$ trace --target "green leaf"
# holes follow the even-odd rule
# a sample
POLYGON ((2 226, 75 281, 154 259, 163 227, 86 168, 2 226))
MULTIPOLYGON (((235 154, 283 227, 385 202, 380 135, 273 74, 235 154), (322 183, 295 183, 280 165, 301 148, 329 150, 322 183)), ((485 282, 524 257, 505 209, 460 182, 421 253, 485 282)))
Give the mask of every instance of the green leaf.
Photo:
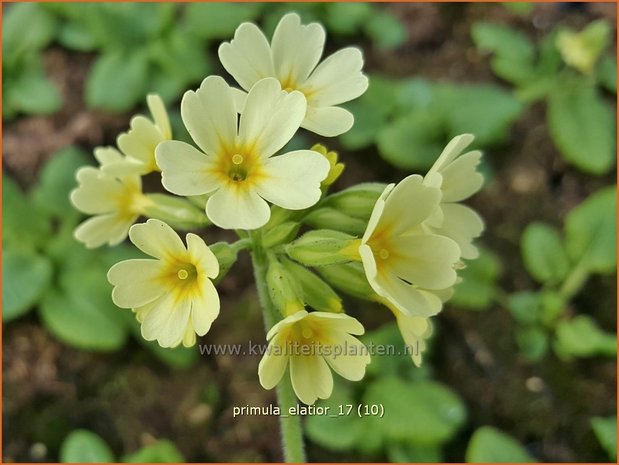
POLYGON ((153 444, 144 447, 132 454, 127 455, 123 460, 124 463, 181 463, 185 462, 185 459, 181 453, 171 441, 163 439, 165 440, 159 440, 153 444))
POLYGON ((68 344, 81 349, 106 352, 117 350, 124 345, 128 330, 126 322, 127 315, 122 314, 130 310, 119 309, 111 302, 111 287, 107 282, 106 275, 107 269, 94 264, 89 267, 67 269, 61 276, 61 288, 52 290, 45 295, 39 308, 40 315, 45 326, 59 339, 68 344))
POLYGON ((85 153, 81 150, 75 147, 67 147, 53 154, 42 169, 38 183, 31 192, 31 198, 41 209, 49 213, 60 217, 71 213, 74 209, 69 200, 69 193, 76 185, 75 176, 77 169, 87 164, 88 159, 85 153))
POLYGON ((565 237, 566 249, 573 262, 581 261, 588 270, 599 273, 608 274, 616 272, 617 260, 616 238, 617 234, 617 198, 616 185, 602 189, 593 194, 579 205, 570 211, 565 220, 565 237))
POLYGON ((485 310, 490 306, 497 293, 497 288, 496 281, 501 272, 501 263, 497 255, 485 249, 480 249, 480 255, 477 259, 466 262, 467 267, 459 273, 462 281, 455 286, 455 293, 451 301, 455 306, 475 310, 485 310))
POLYGON ((231 39, 236 29, 242 22, 251 21, 259 14, 262 5, 249 3, 192 3, 186 6, 185 17, 189 30, 198 37, 204 39, 231 39))
POLYGON ((365 24, 365 32, 375 46, 380 50, 391 50, 399 47, 406 42, 408 34, 404 25, 395 15, 383 10, 375 12, 365 24))
POLYGON ((27 312, 36 304, 50 283, 52 275, 52 265, 46 257, 23 251, 18 250, 4 249, 2 256, 2 274, 3 278, 2 295, 2 319, 7 322, 13 320, 27 312))
POLYGON ((3 174, 2 179, 2 206, 3 244, 9 244, 17 248, 32 248, 39 244, 43 243, 49 239, 51 227, 48 217, 41 212, 36 206, 30 204, 22 191, 15 181, 8 176, 3 174))
POLYGON ((523 108, 522 103, 518 101, 513 94, 493 85, 443 85, 436 85, 438 104, 442 109, 446 123, 447 134, 451 137, 466 133, 476 134, 476 144, 482 146, 491 145, 505 140, 511 125, 519 116, 523 108))
POLYGON ((433 114, 423 111, 418 111, 398 119, 379 131, 377 137, 377 145, 381 156, 387 161, 398 168, 414 170, 429 169, 443 149, 442 130, 439 120, 433 114))
POLYGON ((591 419, 591 424, 594 432, 600 443, 607 453, 611 460, 616 461, 617 459, 617 416, 612 417, 595 417, 591 419))
POLYGON ((110 463, 116 461, 110 448, 104 440, 96 434, 87 430, 75 430, 66 437, 61 446, 60 451, 60 462, 65 463, 110 463))
POLYGON ((510 82, 517 84, 530 80, 535 74, 533 63, 535 52, 533 44, 523 33, 503 25, 483 22, 473 24, 471 33, 473 40, 479 49, 486 52, 490 52, 496 54, 490 64, 497 75, 510 82))
POLYGON ((532 223, 527 226, 521 238, 521 250, 525 266, 527 270, 538 282, 545 283, 558 283, 562 281, 569 271, 570 265, 564 247, 563 243, 558 231, 546 224, 542 223, 532 223))
POLYGON ((457 395, 444 385, 433 381, 426 381, 406 382, 396 377, 384 377, 371 384, 365 393, 364 400, 365 404, 382 404, 384 408, 384 415, 380 422, 383 431, 387 438, 398 441, 408 441, 417 445, 430 446, 439 445, 450 439, 462 425, 466 417, 465 406, 457 395))
POLYGON ((390 463, 437 463, 444 462, 440 448, 433 446, 424 447, 404 442, 394 442, 387 445, 387 456, 390 463))
POLYGON ((324 21, 330 33, 350 35, 355 34, 375 10, 372 4, 357 2, 334 2, 325 4, 325 16, 324 21))
POLYGON ((84 52, 94 51, 98 47, 98 42, 89 29, 83 24, 75 20, 71 21, 65 22, 60 29, 58 37, 59 42, 65 47, 69 49, 84 52))
POLYGON ((611 56, 607 56, 602 58, 597 69, 597 78, 599 83, 608 90, 616 94, 617 92, 617 65, 616 58, 611 56))
MULTIPOLYGON (((320 415, 310 416, 306 419, 305 426, 305 431, 310 440, 321 446, 331 450, 338 451, 350 450, 363 440, 364 422, 366 418, 358 418, 355 411, 349 415, 343 415, 335 417, 331 417, 327 415, 320 415)), ((329 415, 338 415, 341 407, 343 410, 343 414, 347 412, 347 405, 352 405, 356 404, 353 398, 348 384, 344 384, 344 382, 338 382, 334 388, 333 392, 330 398, 325 400, 319 400, 315 405, 322 407, 329 407, 329 415)))
POLYGON ((536 461, 517 440, 495 428, 487 426, 484 426, 476 430, 471 439, 467 448, 466 455, 466 462, 471 463, 534 463, 536 461))
POLYGON ((548 337, 545 331, 542 328, 535 326, 519 329, 516 331, 516 340, 519 346, 520 352, 525 359, 531 362, 535 362, 541 360, 547 352, 548 348, 548 337))
POLYGON ((506 9, 512 13, 521 16, 526 16, 530 14, 534 9, 534 4, 530 2, 501 2, 501 5, 506 9))
POLYGON ((24 52, 33 51, 37 51, 43 48, 53 39, 56 28, 56 22, 53 16, 39 4, 35 3, 21 3, 12 5, 9 9, 5 8, 2 23, 2 40, 3 60, 11 60, 24 52))
POLYGON ((62 99, 59 91, 54 84, 43 75, 41 71, 36 70, 23 75, 8 88, 11 95, 11 104, 17 110, 29 114, 43 115, 53 113, 60 109, 62 105, 62 99))
POLYGON ((133 108, 144 95, 146 90, 146 81, 148 77, 148 65, 145 54, 140 51, 133 53, 110 51, 100 56, 94 64, 86 83, 86 101, 89 107, 102 109, 113 112, 123 112, 133 108))
POLYGON ((512 315, 519 323, 526 324, 531 324, 536 323, 539 319, 540 313, 541 295, 535 292, 523 291, 509 295, 508 306, 512 315))
POLYGON ((561 356, 568 358, 572 356, 577 357, 588 357, 597 355, 616 356, 617 346, 617 340, 616 335, 602 331, 594 320, 590 317, 586 315, 580 315, 571 319, 562 321, 557 325, 556 334, 555 350, 561 356))
POLYGON ((551 93, 548 103, 548 124, 551 137, 567 162, 588 173, 599 175, 607 173, 615 163, 615 146, 616 142, 615 125, 615 117, 611 108, 600 96, 595 87, 582 78, 558 85, 551 93))

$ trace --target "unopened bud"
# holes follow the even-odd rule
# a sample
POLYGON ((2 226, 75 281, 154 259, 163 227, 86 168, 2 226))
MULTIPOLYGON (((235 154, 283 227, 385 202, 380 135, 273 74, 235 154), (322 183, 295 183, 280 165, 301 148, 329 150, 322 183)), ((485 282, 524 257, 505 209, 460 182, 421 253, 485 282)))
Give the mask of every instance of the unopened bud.
POLYGON ((302 223, 290 221, 291 222, 285 222, 270 229, 265 232, 263 238, 263 247, 268 248, 274 247, 274 246, 289 242, 296 236, 302 223))
POLYGON ((354 218, 334 208, 324 207, 313 211, 303 219, 304 223, 314 228, 321 229, 327 228, 332 229, 356 236, 362 235, 365 230, 367 225, 367 221, 354 218))
POLYGON ((322 266, 349 262, 355 259, 353 251, 359 248, 354 246, 357 241, 354 237, 344 233, 336 231, 323 229, 321 230, 310 231, 306 233, 298 239, 286 246, 286 251, 289 257, 298 262, 308 266, 322 266))
POLYGON ((193 229, 211 224, 204 211, 195 206, 185 198, 177 197, 164 194, 147 194, 146 197, 149 201, 144 210, 144 216, 161 220, 169 224, 174 227, 185 230, 193 229))
POLYGON ((307 268, 288 259, 283 259, 282 264, 286 269, 295 279, 300 286, 304 302, 315 310, 329 312, 339 313, 343 312, 343 308, 341 299, 335 291, 323 280, 307 268))
POLYGON ((304 303, 302 299, 302 292, 292 276, 275 256, 270 256, 266 276, 266 280, 270 298, 274 305, 283 316, 286 317, 304 309, 304 303))
POLYGON ((219 275, 214 279, 214 284, 219 283, 224 277, 237 260, 237 250, 228 243, 226 242, 218 242, 209 246, 209 248, 215 255, 219 264, 219 275))
POLYGON ((382 183, 363 183, 351 187, 332 195, 329 195, 322 203, 322 205, 335 209, 351 217, 363 220, 367 223, 367 221, 370 217, 376 202, 385 189, 386 185, 382 183))
POLYGON ((352 296, 367 300, 375 300, 376 295, 368 282, 361 263, 345 263, 317 268, 318 273, 330 284, 337 289, 342 291, 352 296))

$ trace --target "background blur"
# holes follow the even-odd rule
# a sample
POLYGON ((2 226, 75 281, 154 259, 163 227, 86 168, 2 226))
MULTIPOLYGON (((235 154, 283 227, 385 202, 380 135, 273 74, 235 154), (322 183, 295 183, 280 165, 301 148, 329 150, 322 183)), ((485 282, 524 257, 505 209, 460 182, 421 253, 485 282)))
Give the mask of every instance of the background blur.
MULTIPOLYGON (((386 418, 309 418, 305 423, 310 461, 616 461, 616 131, 616 4, 337 4, 3 4, 3 448, 2 461, 281 461, 277 417, 232 417, 232 407, 275 403, 274 392, 261 389, 257 376, 258 356, 200 355, 197 350, 164 350, 142 340, 131 312, 114 308, 105 274, 110 265, 132 253, 125 247, 87 251, 70 236, 81 217, 67 202, 77 166, 94 163, 93 147, 113 144, 134 113, 145 112, 145 94, 159 91, 171 110, 175 138, 187 138, 179 116, 180 97, 209 74, 227 75, 217 60, 216 49, 245 19, 258 22, 269 37, 282 14, 297 10, 306 22, 318 19, 328 31, 327 54, 349 44, 363 48, 371 88, 361 99, 347 105, 356 116, 355 128, 342 137, 321 141, 339 152, 347 167, 334 190, 365 181, 396 182, 412 172, 424 174, 449 138, 465 131, 478 135, 474 145, 484 151, 485 188, 469 202, 486 219, 481 258, 469 264, 455 297, 438 317, 425 365, 417 370, 407 357, 375 357, 362 383, 338 383, 330 404, 383 403, 386 418)), ((243 256, 219 287, 223 311, 201 343, 228 344, 265 341, 248 258, 243 256)), ((350 298, 345 307, 367 327, 365 342, 402 343, 387 310, 350 298)), ((307 148, 321 138, 302 132, 291 144, 307 148)), ((208 243, 230 237, 213 229, 207 231, 208 243)))

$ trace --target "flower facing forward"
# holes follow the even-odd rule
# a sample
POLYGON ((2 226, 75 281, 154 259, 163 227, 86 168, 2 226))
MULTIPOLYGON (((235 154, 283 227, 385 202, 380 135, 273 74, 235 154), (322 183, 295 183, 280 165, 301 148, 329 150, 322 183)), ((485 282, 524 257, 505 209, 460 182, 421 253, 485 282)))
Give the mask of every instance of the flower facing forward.
POLYGON ((320 183, 329 173, 330 165, 327 159, 318 153, 310 150, 300 150, 273 157, 292 137, 299 127, 305 113, 306 101, 300 92, 283 93, 278 81, 272 78, 261 80, 250 90, 237 127, 237 111, 232 90, 221 77, 211 76, 204 80, 199 90, 186 92, 181 103, 181 114, 185 125, 194 140, 204 153, 185 143, 177 141, 162 142, 156 149, 156 158, 162 172, 162 183, 169 192, 185 196, 210 194, 206 207, 207 216, 217 226, 228 229, 256 229, 266 224, 270 216, 268 201, 286 209, 295 210, 305 209, 315 204, 321 196, 320 183))
POLYGON ((359 248, 359 252, 367 279, 374 291, 393 305, 398 311, 411 316, 430 316, 439 312, 442 306, 441 298, 436 292, 448 288, 454 284, 457 276, 454 267, 460 257, 459 247, 454 241, 446 237, 428 233, 421 224, 435 212, 441 199, 441 189, 424 185, 421 176, 413 175, 406 178, 396 186, 392 184, 387 186, 375 205, 359 248))
POLYGON ((214 254, 199 236, 189 233, 186 237, 187 247, 173 229, 164 222, 150 218, 146 223, 133 225, 129 233, 130 239, 139 249, 155 259, 133 259, 120 262, 111 267, 108 273, 108 280, 114 287, 111 298, 118 307, 134 309, 141 326, 142 335, 147 340, 157 340, 162 347, 175 347, 182 342, 186 347, 195 344, 195 334, 202 336, 207 333, 219 313, 220 305, 218 294, 211 280, 219 274, 219 264, 214 254))
MULTIPOLYGON (((120 176, 106 174, 103 170, 92 167, 83 167, 77 171, 76 176, 79 186, 71 192, 70 197, 72 203, 76 208, 84 213, 95 216, 80 224, 76 229, 74 234, 77 240, 84 243, 88 248, 98 247, 105 244, 116 245, 126 238, 129 228, 152 202, 142 192, 140 176, 131 174, 120 176)), ((96 152, 101 164, 118 162, 122 159, 122 155, 117 152, 110 151, 96 152)))
POLYGON ((304 310, 300 310, 274 325, 268 333, 267 338, 270 342, 266 353, 260 362, 258 371, 261 385, 266 389, 271 389, 279 383, 290 363, 290 375, 294 391, 300 400, 309 405, 313 404, 318 398, 325 399, 330 396, 333 388, 333 379, 329 367, 346 379, 357 381, 363 378, 366 366, 371 360, 366 348, 354 335, 364 334, 364 328, 356 319, 341 313, 314 312, 310 313, 304 310))
POLYGON ((473 239, 479 236, 483 230, 483 221, 475 211, 468 207, 457 203, 468 198, 477 192, 483 184, 483 176, 476 170, 481 158, 481 151, 472 151, 462 154, 464 150, 473 140, 475 136, 468 134, 463 134, 452 139, 445 148, 424 179, 424 184, 440 188, 442 193, 441 203, 435 214, 425 222, 425 226, 432 232, 449 237, 458 243, 461 250, 462 258, 471 259, 478 257, 478 250, 472 243, 473 239))
POLYGON ((284 16, 277 26, 270 44, 260 29, 252 23, 243 23, 237 29, 233 40, 222 44, 219 49, 219 57, 225 69, 230 73, 243 89, 248 90, 262 78, 276 77, 285 91, 298 90, 304 94, 308 103, 307 112, 301 126, 322 136, 337 136, 347 131, 352 127, 354 119, 350 112, 337 106, 363 95, 368 86, 368 78, 362 74, 363 58, 359 48, 345 48, 331 55, 319 64, 325 41, 325 30, 317 22, 302 26, 299 15, 292 13, 284 16))
MULTIPOLYGON (((134 174, 143 175, 159 170, 155 160, 155 149, 160 142, 171 139, 172 134, 168 115, 162 100, 157 94, 148 94, 147 99, 147 104, 153 119, 151 120, 142 115, 138 115, 132 118, 129 131, 120 135, 117 140, 117 145, 125 156, 113 162, 106 163, 103 167, 104 171, 113 174, 134 174)), ((119 152, 113 148, 105 148, 104 150, 119 152)))

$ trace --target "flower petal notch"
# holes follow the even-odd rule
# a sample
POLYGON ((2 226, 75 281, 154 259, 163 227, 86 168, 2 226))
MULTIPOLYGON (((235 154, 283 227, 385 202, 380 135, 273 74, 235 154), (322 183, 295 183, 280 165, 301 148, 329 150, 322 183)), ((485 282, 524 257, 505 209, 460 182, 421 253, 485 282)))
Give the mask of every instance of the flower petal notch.
POLYGON ((314 312, 309 313, 304 310, 300 310, 274 325, 267 335, 269 346, 259 365, 258 372, 261 385, 266 389, 271 389, 279 383, 284 375, 288 364, 290 368, 290 376, 295 394, 304 404, 313 405, 317 400, 330 397, 333 387, 332 370, 348 380, 357 381, 363 378, 366 366, 370 361, 368 350, 354 335, 362 335, 365 329, 356 319, 342 313, 314 312))
POLYGON ((219 48, 219 57, 224 67, 246 92, 262 78, 273 77, 277 79, 285 91, 300 91, 307 100, 307 108, 301 127, 320 135, 330 137, 340 135, 346 132, 353 126, 354 118, 350 112, 337 106, 361 96, 368 88, 368 78, 361 72, 363 65, 363 56, 359 49, 351 47, 337 51, 319 63, 325 45, 325 30, 317 22, 302 26, 300 17, 293 12, 282 17, 275 30, 270 44, 260 29, 252 23, 243 23, 237 29, 233 40, 223 43, 219 48))
POLYGON ((134 259, 122 261, 111 267, 108 273, 108 280, 113 286, 112 299, 118 307, 132 309, 140 322, 142 335, 148 341, 156 340, 162 347, 175 347, 182 343, 186 348, 196 343, 196 335, 201 336, 208 332, 220 309, 220 300, 212 281, 219 273, 219 264, 214 254, 199 236, 189 233, 186 237, 186 246, 174 230, 164 222, 150 218, 146 223, 138 224, 131 227, 129 235, 134 245, 154 259, 134 259))
POLYGON ((201 151, 188 144, 177 141, 161 142, 156 151, 157 162, 162 171, 162 183, 169 192, 184 196, 210 194, 205 213, 215 225, 225 229, 256 229, 267 223, 271 215, 267 201, 286 209, 299 210, 313 206, 321 197, 320 183, 327 177, 330 167, 328 160, 313 150, 298 150, 273 157, 293 136, 302 122, 306 109, 305 99, 300 92, 283 92, 277 79, 269 78, 258 81, 250 90, 240 116, 237 129, 237 106, 232 88, 219 76, 210 76, 203 81, 199 90, 186 92, 181 103, 181 114, 186 127, 201 151))

